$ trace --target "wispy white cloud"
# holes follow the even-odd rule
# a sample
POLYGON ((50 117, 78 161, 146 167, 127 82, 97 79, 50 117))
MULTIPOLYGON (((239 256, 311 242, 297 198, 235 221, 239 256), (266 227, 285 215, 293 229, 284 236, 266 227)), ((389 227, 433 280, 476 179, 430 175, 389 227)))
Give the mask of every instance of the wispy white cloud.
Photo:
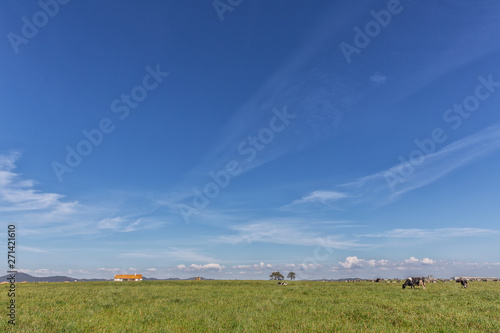
POLYGON ((395 191, 394 195, 396 196, 429 184, 436 181, 456 169, 466 164, 474 161, 499 148, 500 148, 500 125, 496 124, 477 133, 451 143, 437 152, 426 155, 421 165, 417 165, 411 161, 404 162, 392 168, 383 174, 387 182, 388 173, 396 173, 401 174, 400 169, 407 168, 404 170, 416 170, 408 177, 404 177, 403 181, 399 182, 402 186, 395 186, 395 191))
MULTIPOLYGON (((261 153, 250 163, 244 163, 241 174, 284 155, 298 151, 332 135, 343 123, 345 111, 365 98, 373 87, 369 85, 354 84, 353 75, 361 75, 359 71, 349 71, 350 77, 345 75, 341 63, 323 63, 313 62, 314 57, 324 46, 326 41, 346 37, 339 34, 339 30, 332 29, 332 24, 340 28, 342 24, 350 25, 351 18, 370 10, 370 3, 363 6, 356 6, 348 9, 353 15, 340 15, 335 5, 325 16, 325 21, 321 21, 314 33, 307 43, 262 85, 235 114, 233 118, 221 133, 221 138, 210 145, 213 149, 207 153, 202 163, 185 176, 178 190, 171 194, 168 201, 178 203, 192 196, 193 183, 200 187, 207 181, 207 172, 211 171, 223 170, 225 163, 235 158, 241 160, 235 149, 242 140, 262 128, 263 120, 272 108, 286 105, 292 113, 299 114, 296 123, 301 125, 286 129, 287 133, 280 133, 286 140, 276 140, 261 153), (306 63, 311 70, 304 71, 306 63)), ((423 57, 419 66, 413 66, 404 72, 406 84, 387 85, 387 75, 377 71, 373 74, 361 73, 368 81, 379 85, 384 84, 383 97, 390 104, 403 99, 433 82, 441 76, 476 60, 495 49, 494 43, 478 43, 470 52, 459 52, 465 43, 469 43, 472 35, 481 35, 482 25, 467 24, 460 28, 456 38, 441 40, 441 51, 453 57, 423 57)), ((409 31, 400 31, 401 38, 405 38, 409 31)), ((498 9, 493 7, 491 13, 497 13, 498 9)), ((399 52, 407 52, 403 47, 399 52)))
MULTIPOLYGON (((0 154, 0 170, 3 171, 8 171, 16 168, 15 164, 16 160, 20 158, 21 154, 21 153, 17 151, 13 151, 7 154, 0 154)), ((0 177, 0 184, 2 184, 2 180, 0 177)))
POLYGON ((117 229, 121 227, 123 223, 123 219, 120 217, 114 217, 112 218, 105 218, 101 220, 97 223, 97 228, 100 229, 117 229))
POLYGON ((422 267, 428 265, 434 265, 438 263, 438 261, 433 259, 428 258, 418 259, 414 257, 401 261, 395 261, 384 259, 380 259, 376 260, 372 259, 368 260, 360 258, 356 256, 350 256, 343 261, 339 261, 337 266, 333 266, 332 269, 336 270, 340 269, 353 270, 357 270, 365 268, 386 270, 393 269, 391 270, 413 269, 418 267, 422 267))
MULTIPOLYGON (((438 150, 434 142, 435 147, 430 153, 426 154, 419 149, 418 158, 414 160, 410 158, 385 170, 337 186, 336 190, 321 190, 315 191, 282 207, 284 209, 291 209, 314 204, 321 204, 327 207, 336 207, 340 205, 349 205, 367 202, 376 202, 380 204, 393 202, 405 193, 433 183, 460 167, 473 162, 492 152, 500 147, 500 124, 496 124, 476 133, 451 143, 438 150)), ((412 157, 413 151, 407 154, 412 157)))
MULTIPOLYGON (((318 64, 316 56, 324 47, 324 43, 340 32, 341 24, 349 20, 348 15, 339 15, 338 10, 330 10, 324 14, 330 18, 321 21, 302 47, 263 83, 234 114, 232 118, 221 132, 221 136, 210 145, 211 149, 206 153, 201 164, 197 166, 186 175, 179 187, 168 201, 176 203, 192 196, 193 183, 203 185, 208 171, 223 170, 227 162, 235 159, 241 162, 241 174, 265 164, 280 157, 300 150, 332 135, 334 129, 341 123, 344 110, 359 101, 362 95, 352 77, 338 74, 344 69, 344 64, 339 62, 331 63, 327 61, 318 64), (259 150, 255 158, 247 160, 248 156, 238 152, 237 147, 249 136, 254 136, 261 130, 269 126, 270 118, 274 116, 272 111, 275 107, 281 110, 284 106, 297 118, 283 130, 277 133, 271 143, 267 144, 265 150, 259 150), (339 30, 331 29, 338 26, 339 30)), ((349 12, 362 13, 362 9, 358 6, 349 9, 349 12)))
POLYGON ((65 196, 55 193, 48 193, 35 189, 36 182, 29 179, 24 179, 21 175, 14 172, 16 166, 16 162, 22 155, 18 152, 11 152, 13 153, 0 155, 0 212, 14 212, 25 211, 42 210, 48 212, 71 212, 77 202, 68 203, 62 200, 65 196))
POLYGON ((346 269, 350 269, 362 267, 388 266, 390 263, 390 261, 385 259, 379 260, 369 260, 361 259, 356 256, 346 257, 345 261, 337 263, 341 266, 346 269))
POLYGON ((111 272, 117 272, 121 270, 122 269, 116 268, 99 268, 96 270, 100 271, 111 272))
POLYGON ((500 233, 499 231, 490 229, 478 228, 439 228, 435 229, 395 229, 379 233, 359 235, 361 237, 395 238, 411 238, 415 239, 419 238, 430 239, 449 238, 454 237, 463 237, 482 236, 487 235, 496 234, 500 233))
POLYGON ((232 268, 243 269, 259 269, 259 270, 273 267, 274 266, 270 264, 266 264, 263 262, 258 263, 260 264, 246 265, 238 265, 232 266, 232 268))
POLYGON ((405 263, 414 263, 419 261, 420 260, 416 258, 412 256, 413 257, 411 257, 408 259, 404 260, 405 263))
POLYGON ((23 235, 36 235, 41 237, 63 235, 67 237, 77 235, 87 235, 108 232, 131 232, 141 229, 149 229, 161 227, 167 222, 147 216, 150 212, 150 207, 137 207, 124 209, 121 203, 125 196, 115 195, 112 200, 106 201, 98 200, 84 204, 74 201, 66 200, 65 195, 45 192, 36 188, 41 186, 35 181, 27 178, 22 174, 16 171, 16 164, 21 155, 18 151, 7 154, 0 154, 0 216, 12 223, 22 223, 23 227, 19 232, 23 235), (125 210, 129 215, 117 215, 124 212, 125 210))
POLYGON ((53 270, 48 268, 41 268, 37 269, 19 269, 16 271, 36 276, 50 276, 66 274, 66 272, 57 270, 53 270))
MULTIPOLYGON (((386 170, 359 178, 354 181, 340 185, 341 192, 346 194, 350 199, 352 204, 367 201, 374 201, 382 203, 391 202, 403 194, 435 182, 460 167, 479 159, 492 152, 500 147, 500 125, 496 124, 474 134, 453 142, 434 152, 426 154, 416 146, 415 152, 419 149, 421 157, 414 160, 409 158, 405 161, 395 165, 386 170)), ((411 156, 411 151, 407 156, 411 156)))
POLYGON ((303 263, 297 264, 293 263, 289 264, 267 264, 263 262, 259 262, 261 263, 250 265, 235 265, 230 268, 233 269, 240 270, 246 273, 251 272, 256 272, 261 273, 271 271, 269 270, 303 272, 312 270, 316 270, 323 266, 319 264, 309 263, 303 263))
POLYGON ((290 205, 310 204, 319 203, 326 205, 335 202, 348 196, 347 194, 335 191, 318 190, 311 193, 303 197, 292 202, 290 205))
POLYGON ((320 264, 310 263, 303 263, 299 264, 289 264, 285 265, 285 268, 294 269, 304 272, 310 271, 317 270, 323 267, 324 266, 320 264))
POLYGON ((171 247, 167 249, 148 250, 137 252, 132 252, 122 253, 119 255, 120 257, 133 258, 156 259, 168 259, 180 261, 203 262, 211 262, 216 261, 214 258, 208 255, 203 251, 197 249, 189 248, 185 248, 171 247))
POLYGON ((432 259, 427 258, 423 258, 420 262, 427 265, 432 265, 437 263, 437 261, 432 259))
POLYGON ((387 78, 387 77, 379 72, 377 72, 370 76, 370 81, 377 84, 381 84, 386 82, 387 78))
POLYGON ((44 253, 49 252, 48 250, 35 247, 33 247, 21 245, 17 247, 20 249, 18 250, 22 251, 38 253, 44 253))
POLYGON ((175 270, 183 271, 188 272, 210 271, 221 271, 226 268, 225 267, 215 263, 208 263, 210 264, 205 264, 201 265, 193 264, 187 266, 183 264, 176 266, 175 270))
POLYGON ((75 277, 72 275, 77 275, 82 276, 84 274, 89 274, 90 272, 83 269, 69 269, 65 272, 71 277, 75 277))
POLYGON ((89 271, 88 271, 81 269, 68 269, 67 272, 67 274, 80 274, 78 275, 85 274, 89 274, 89 271))
POLYGON ((211 262, 215 261, 213 257, 207 255, 206 251, 189 248, 179 248, 173 247, 164 253, 170 257, 180 260, 192 261, 201 262, 211 262))
POLYGON ((241 243, 251 243, 255 242, 292 245, 313 246, 321 245, 333 248, 348 248, 365 246, 354 241, 345 240, 339 235, 326 235, 311 229, 311 221, 297 219, 275 218, 277 219, 257 220, 244 224, 230 227, 235 232, 232 234, 219 236, 215 242, 236 244, 241 243))
POLYGON ((121 268, 97 268, 97 271, 100 272, 119 273, 135 273, 140 270, 133 267, 131 267, 127 269, 121 268))
POLYGON ((101 220, 97 223, 97 228, 104 230, 104 229, 122 232, 130 232, 135 231, 140 229, 139 224, 141 223, 141 219, 137 219, 136 221, 132 222, 123 217, 118 216, 118 217, 109 218, 105 218, 101 220))
POLYGON ((437 259, 433 259, 425 257, 421 259, 414 257, 402 260, 372 259, 363 259, 355 256, 351 256, 329 268, 329 271, 341 276, 350 277, 354 274, 367 278, 384 277, 386 278, 416 276, 424 276, 433 275, 438 278, 448 278, 452 276, 497 276, 498 270, 499 262, 473 262, 475 263, 437 259))

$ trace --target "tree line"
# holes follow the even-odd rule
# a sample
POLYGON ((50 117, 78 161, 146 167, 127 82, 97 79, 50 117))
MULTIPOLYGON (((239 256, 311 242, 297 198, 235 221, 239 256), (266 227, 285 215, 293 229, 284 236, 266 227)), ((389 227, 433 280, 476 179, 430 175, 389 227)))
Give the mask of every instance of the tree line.
MULTIPOLYGON (((270 276, 270 280, 283 280, 286 278, 278 271, 274 272, 272 272, 270 276)), ((295 273, 293 272, 289 272, 287 276, 290 280, 294 280, 295 278, 295 273)))

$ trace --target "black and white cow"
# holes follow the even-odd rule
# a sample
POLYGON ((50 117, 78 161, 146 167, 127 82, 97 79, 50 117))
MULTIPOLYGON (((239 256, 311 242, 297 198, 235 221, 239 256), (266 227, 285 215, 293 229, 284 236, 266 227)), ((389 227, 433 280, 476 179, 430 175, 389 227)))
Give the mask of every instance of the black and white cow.
POLYGON ((283 281, 282 283, 281 281, 277 283, 279 284, 277 285, 289 285, 287 283, 283 281))
POLYGON ((467 288, 469 285, 468 280, 464 278, 458 278, 457 280, 456 278, 456 283, 461 283, 462 287, 467 288))
POLYGON ((408 286, 411 288, 416 289, 415 286, 416 285, 423 286, 423 289, 426 289, 425 283, 425 279, 422 277, 409 277, 404 283, 402 286, 402 289, 404 289, 408 286))

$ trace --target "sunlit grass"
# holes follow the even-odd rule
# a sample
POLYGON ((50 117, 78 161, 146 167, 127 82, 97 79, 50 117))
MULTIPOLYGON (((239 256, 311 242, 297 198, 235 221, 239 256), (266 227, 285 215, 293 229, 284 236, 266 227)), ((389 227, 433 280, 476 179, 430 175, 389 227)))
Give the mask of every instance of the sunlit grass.
MULTIPOLYGON (((319 332, 350 331, 363 332, 500 332, 500 282, 473 282, 467 290, 452 282, 429 284, 426 290, 402 290, 400 284, 361 282, 354 283, 293 281, 287 286, 278 286, 274 281, 143 281, 136 282, 25 283, 17 285, 17 324, 14 331, 25 332, 264 332, 319 332)), ((7 318, 4 314, 0 327, 2 331, 13 331, 7 324, 7 318)), ((2 304, 7 304, 7 286, 3 285, 2 304)))

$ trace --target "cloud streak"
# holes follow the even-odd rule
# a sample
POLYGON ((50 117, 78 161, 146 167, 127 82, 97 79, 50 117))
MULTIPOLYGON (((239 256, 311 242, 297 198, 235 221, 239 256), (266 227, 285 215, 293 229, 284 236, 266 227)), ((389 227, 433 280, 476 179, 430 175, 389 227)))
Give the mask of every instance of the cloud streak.
POLYGON ((70 203, 62 201, 64 196, 56 193, 46 193, 35 189, 35 181, 28 179, 23 179, 20 174, 15 173, 16 162, 22 155, 18 152, 13 152, 6 155, 0 155, 0 212, 41 211, 53 212, 57 211, 67 213, 72 212, 76 202, 70 203))
POLYGON ((366 246, 350 240, 345 240, 339 235, 326 235, 317 231, 312 231, 310 227, 311 221, 297 219, 277 218, 275 219, 257 220, 244 224, 230 227, 235 233, 228 235, 223 235, 218 237, 214 242, 235 244, 244 243, 266 243, 287 245, 316 246, 320 245, 340 249, 366 246), (323 239, 328 239, 327 243, 323 239))
POLYGON ((183 264, 176 266, 175 270, 177 270, 187 272, 191 272, 212 271, 218 271, 220 272, 225 269, 225 266, 221 266, 220 264, 212 263, 208 263, 210 264, 205 264, 201 265, 193 264, 187 266, 183 264))
POLYGON ((336 6, 332 6, 330 10, 324 13, 324 17, 310 33, 305 43, 252 94, 236 111, 204 157, 201 163, 188 172, 180 183, 177 191, 173 192, 167 200, 171 203, 179 203, 192 195, 192 182, 201 184, 209 171, 222 170, 227 162, 234 159, 241 161, 242 174, 287 154, 302 150, 320 140, 330 136, 341 122, 344 110, 356 104, 361 98, 362 94, 358 83, 352 79, 352 75, 339 75, 345 68, 343 62, 329 61, 317 62, 317 56, 339 32, 343 24, 350 20, 347 10, 351 14, 361 14, 365 8, 353 5, 341 14, 336 6), (273 109, 287 108, 289 112, 297 116, 293 123, 287 126, 256 158, 249 162, 242 158, 237 149, 238 145, 249 136, 267 126, 273 109))
POLYGON ((406 193, 433 183, 463 166, 478 160, 500 148, 500 124, 495 124, 474 134, 453 142, 436 151, 426 155, 422 152, 418 165, 408 160, 392 166, 387 169, 337 186, 337 189, 329 191, 317 191, 293 202, 297 204, 316 201, 321 202, 322 193, 331 193, 331 199, 348 199, 342 203, 355 204, 370 201, 383 204, 390 203, 406 193))
POLYGON ((499 262, 492 262, 474 263, 433 259, 426 257, 420 259, 412 256, 408 259, 400 260, 374 259, 365 259, 354 256, 350 256, 330 267, 329 271, 341 276, 352 277, 352 273, 367 278, 372 278, 379 277, 392 278, 396 276, 403 278, 410 276, 427 276, 430 274, 440 278, 448 278, 452 276, 494 276, 498 270, 499 262))
POLYGON ((384 177, 387 182, 388 173, 393 173, 404 168, 411 170, 411 166, 415 169, 414 173, 399 183, 394 186, 394 197, 434 182, 456 169, 483 157, 492 152, 500 147, 500 125, 496 124, 477 133, 451 143, 435 153, 426 155, 421 166, 413 166, 410 161, 404 162, 384 172, 384 177))
POLYGON ((416 239, 420 238, 431 239, 447 238, 460 237, 465 237, 482 236, 494 234, 498 234, 499 231, 489 229, 477 228, 439 228, 435 229, 395 229, 380 233, 368 234, 358 236, 363 237, 388 238, 411 238, 416 239))
POLYGON ((144 214, 131 214, 127 216, 104 217, 113 215, 111 206, 116 205, 116 210, 121 209, 115 197, 113 202, 102 203, 87 205, 82 204, 77 201, 65 201, 65 196, 61 194, 45 192, 36 188, 37 182, 26 178, 20 173, 16 172, 16 165, 22 154, 15 151, 8 154, 0 154, 0 216, 12 223, 22 223, 23 227, 20 232, 26 235, 63 235, 67 237, 74 235, 86 235, 107 232, 131 232, 139 230, 159 227, 165 223, 147 217, 141 218, 144 214))
POLYGON ((152 250, 137 252, 132 252, 124 253, 120 254, 120 257, 131 258, 156 259, 171 259, 180 261, 203 262, 212 262, 216 260, 214 258, 196 249, 190 248, 185 248, 171 247, 167 249, 152 250))
POLYGON ((318 190, 320 191, 315 191, 310 194, 303 197, 292 202, 290 205, 312 204, 319 203, 324 205, 328 205, 341 199, 348 197, 345 193, 334 191, 330 191, 318 190))
POLYGON ((377 84, 381 84, 386 82, 387 79, 388 78, 379 72, 375 72, 370 78, 370 81, 377 84))
POLYGON ((418 259, 414 257, 411 257, 402 261, 395 261, 384 259, 375 260, 373 259, 368 260, 360 258, 356 256, 350 256, 343 261, 339 261, 337 266, 331 267, 331 270, 356 270, 368 268, 368 269, 397 270, 412 269, 424 267, 438 264, 440 261, 428 258, 418 259))
POLYGON ((137 219, 136 221, 132 222, 128 221, 126 218, 120 217, 115 217, 111 218, 105 218, 101 220, 97 223, 97 228, 101 230, 109 230, 121 232, 130 232, 135 231, 140 229, 138 224, 141 224, 141 219, 137 219))

